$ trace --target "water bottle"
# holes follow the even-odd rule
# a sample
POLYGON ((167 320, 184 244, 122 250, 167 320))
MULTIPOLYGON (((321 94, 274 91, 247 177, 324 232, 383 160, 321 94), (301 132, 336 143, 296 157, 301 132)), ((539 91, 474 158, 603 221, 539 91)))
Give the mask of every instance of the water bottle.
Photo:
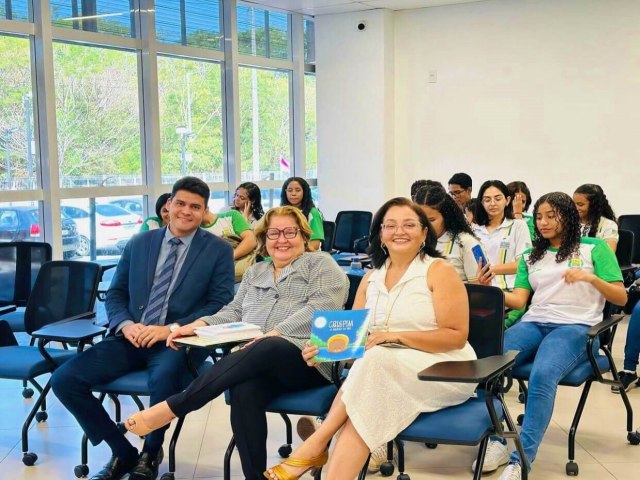
POLYGON ((364 270, 361 262, 359 257, 352 257, 350 268, 348 272, 348 274, 350 274, 362 276, 364 275, 364 270))

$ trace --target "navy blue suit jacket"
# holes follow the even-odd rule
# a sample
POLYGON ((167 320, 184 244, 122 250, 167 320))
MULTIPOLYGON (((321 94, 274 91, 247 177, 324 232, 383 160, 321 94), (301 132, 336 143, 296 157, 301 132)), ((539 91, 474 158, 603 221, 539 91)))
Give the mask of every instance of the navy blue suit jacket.
MULTIPOLYGON (((193 239, 169 300, 165 324, 177 323, 187 324, 203 316, 212 315, 232 300, 234 288, 234 272, 233 249, 228 242, 202 229, 198 229, 193 239)), ((106 309, 111 331, 124 320, 131 320, 136 323, 140 322, 143 313, 148 304, 159 254, 166 227, 159 229, 138 233, 128 242, 120 259, 106 298, 106 309)))

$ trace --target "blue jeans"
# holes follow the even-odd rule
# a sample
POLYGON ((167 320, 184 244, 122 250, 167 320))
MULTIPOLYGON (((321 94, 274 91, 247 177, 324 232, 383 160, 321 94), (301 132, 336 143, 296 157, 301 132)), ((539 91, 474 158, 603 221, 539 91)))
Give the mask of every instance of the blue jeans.
MULTIPOLYGON (((504 351, 516 350, 520 352, 516 358, 516 366, 534 361, 528 383, 528 393, 525 416, 520 434, 529 469, 536 456, 538 449, 552 416, 558 383, 570 371, 578 364, 587 360, 586 348, 588 326, 577 324, 570 325, 530 322, 519 322, 505 332, 504 351)), ((511 454, 510 463, 522 463, 518 454, 516 450, 511 454)))
POLYGON ((635 372, 637 367, 640 354, 640 302, 637 302, 633 310, 630 319, 628 327, 624 352, 625 353, 624 360, 624 370, 632 371, 635 372))

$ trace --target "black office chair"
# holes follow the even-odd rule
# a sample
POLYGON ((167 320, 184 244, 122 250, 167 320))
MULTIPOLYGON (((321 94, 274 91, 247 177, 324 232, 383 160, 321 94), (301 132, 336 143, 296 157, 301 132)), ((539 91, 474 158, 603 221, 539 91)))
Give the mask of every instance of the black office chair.
POLYGON ((52 259, 52 248, 48 243, 38 242, 14 242, 0 243, 0 262, 3 266, 0 272, 0 307, 11 306, 17 307, 15 311, 2 315, 2 319, 8 322, 13 332, 25 332, 24 311, 41 266, 52 259))
POLYGON ((335 228, 334 248, 338 253, 345 252, 355 252, 355 242, 360 241, 364 238, 368 238, 370 228, 372 220, 372 213, 367 211, 341 211, 336 215, 335 228))
MULTIPOLYGON (((25 310, 25 330, 30 335, 37 335, 39 330, 54 323, 93 318, 100 268, 99 264, 70 261, 52 261, 43 264, 39 272, 30 297, 25 310)), ((76 351, 60 349, 44 348, 49 341, 41 338, 36 346, 20 346, 12 342, 7 346, 0 348, 0 378, 28 381, 38 390, 39 394, 22 428, 22 441, 23 463, 28 466, 33 465, 38 458, 36 454, 28 451, 28 430, 33 419, 39 422, 45 421, 48 417, 46 410, 46 396, 50 389, 50 379, 43 387, 36 381, 36 377, 53 371, 60 365, 76 355, 76 351)), ((83 342, 81 341, 78 348, 80 351, 83 342)), ((60 341, 57 337, 52 341, 60 341)))
POLYGON ((324 239, 321 250, 328 253, 332 252, 333 248, 335 231, 335 222, 324 220, 323 221, 324 239))
POLYGON ((623 275, 623 280, 625 287, 629 287, 635 280, 635 274, 639 267, 632 265, 632 258, 635 245, 635 236, 633 232, 629 230, 619 229, 619 238, 616 250, 616 257, 623 275))
MULTIPOLYGON (((403 440, 424 443, 432 449, 439 444, 479 446, 474 480, 480 480, 484 459, 490 436, 495 435, 513 439, 521 458, 525 458, 519 435, 509 413, 503 396, 502 383, 505 372, 515 364, 516 351, 503 354, 503 341, 504 293, 496 287, 466 284, 470 310, 468 341, 475 350, 478 360, 470 361, 450 361, 437 363, 419 373, 418 378, 425 381, 478 383, 477 395, 461 404, 430 413, 423 413, 398 435, 394 441, 398 450, 398 480, 411 480, 405 472, 403 440), (502 424, 503 419, 509 430, 504 430, 502 424)), ((392 441, 387 447, 387 461, 381 465, 380 471, 384 477, 391 475, 394 470, 393 464, 392 441)), ((360 474, 360 480, 366 476, 368 460, 360 474)), ((527 479, 526 468, 522 473, 523 480, 527 479)))
MULTIPOLYGON (((619 228, 633 232, 635 238, 640 239, 640 213, 635 215, 623 215, 618 218, 619 228)), ((640 240, 635 243, 631 259, 631 263, 640 264, 640 240)))

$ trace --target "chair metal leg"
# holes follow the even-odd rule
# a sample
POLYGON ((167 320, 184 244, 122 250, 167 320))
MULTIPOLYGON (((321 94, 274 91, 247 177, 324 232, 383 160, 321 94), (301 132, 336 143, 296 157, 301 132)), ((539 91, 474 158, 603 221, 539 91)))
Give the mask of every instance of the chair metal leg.
POLYGON ((489 436, 485 436, 482 440, 479 446, 477 456, 476 463, 476 467, 474 473, 474 480, 480 480, 486 452, 489 440, 489 436))
POLYGON ((403 474, 404 474, 404 467, 405 469, 404 461, 405 463, 404 454, 404 445, 402 441, 398 439, 393 440, 395 441, 397 447, 398 453, 398 468, 399 476, 403 474))
POLYGON ((28 466, 33 465, 37 460, 37 454, 28 451, 28 430, 31 423, 41 407, 51 387, 49 380, 36 400, 25 421, 22 428, 21 437, 23 456, 23 463, 28 466))
POLYGON ((627 418, 626 428, 628 434, 633 434, 633 411, 631 405, 629 401, 628 395, 624 388, 620 388, 620 396, 624 404, 626 410, 627 418))
POLYGON ((169 448, 169 474, 175 474, 176 468, 176 460, 175 451, 179 435, 183 425, 185 417, 180 417, 177 423, 174 431, 171 438, 169 448))
POLYGON ((593 380, 590 379, 586 381, 570 428, 568 439, 568 459, 571 464, 575 458, 575 439, 578 426, 579 422, 580 421, 593 380))
POLYGON ((121 420, 121 404, 117 395, 113 394, 108 394, 108 397, 114 402, 115 410, 115 422, 120 424, 121 420))
POLYGON ((228 446, 225 452, 223 464, 223 480, 231 480, 230 465, 231 459, 235 446, 235 438, 232 436, 228 446))
POLYGON ((369 452, 369 455, 368 455, 364 465, 359 474, 358 479, 359 480, 364 480, 367 474, 369 462, 370 462, 371 455, 369 452))
POLYGON ((280 415, 285 422, 286 432, 286 443, 280 446, 278 450, 278 453, 281 458, 288 458, 292 451, 292 425, 290 420, 287 414, 281 413, 280 415))
POLYGON ((141 411, 145 409, 145 406, 137 395, 131 395, 131 397, 139 410, 141 411))

